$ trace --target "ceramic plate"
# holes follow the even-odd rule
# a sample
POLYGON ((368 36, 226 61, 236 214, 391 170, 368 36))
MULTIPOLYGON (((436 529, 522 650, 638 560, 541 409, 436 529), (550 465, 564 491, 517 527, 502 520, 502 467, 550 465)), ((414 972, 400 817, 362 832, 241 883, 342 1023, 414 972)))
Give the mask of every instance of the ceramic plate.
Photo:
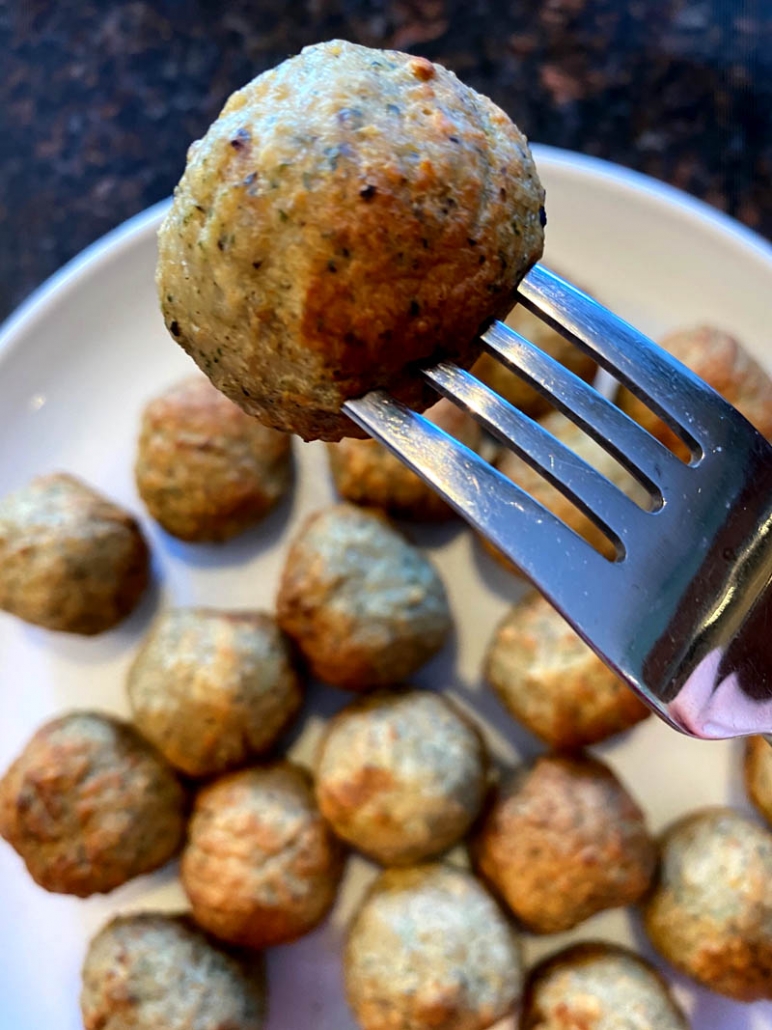
MULTIPOLYGON (((131 657, 155 613, 168 604, 271 608, 287 541, 307 513, 333 500, 323 446, 295 444, 299 475, 293 496, 257 530, 221 547, 183 545, 164 535, 144 517, 131 476, 139 412, 149 397, 192 369, 189 361, 165 333, 154 292, 155 234, 165 206, 161 204, 130 221, 81 255, 22 306, 0 334, 0 494, 20 486, 33 475, 57 469, 72 471, 142 516, 154 553, 157 586, 138 611, 116 630, 92 640, 49 633, 0 615, 0 767, 5 767, 39 723, 70 707, 96 708, 127 715, 124 678, 131 657)), ((536 155, 548 196, 548 260, 650 334, 705 321, 730 329, 772 371, 769 306, 772 289, 772 248, 736 224, 683 194, 606 163, 539 147, 536 155)), ((177 909, 185 903, 173 868, 133 882, 109 896, 83 900, 46 894, 32 883, 16 855, 0 842, 0 1026, 5 1030, 77 1030, 79 970, 87 940, 113 912, 152 908, 177 909)), ((539 745, 509 719, 480 682, 480 664, 491 630, 519 591, 516 580, 493 565, 461 526, 414 534, 438 565, 448 588, 456 623, 455 640, 416 679, 420 685, 446 688, 480 717, 498 756, 511 760, 536 754, 539 745)), ((683 813, 705 804, 728 803, 747 810, 740 777, 741 746, 736 743, 700 743, 680 736, 654 720, 598 749, 640 799, 655 832, 683 813)), ((298 943, 270 953, 270 1030, 353 1030, 341 991, 339 955, 343 927, 372 868, 354 858, 340 901, 327 925, 298 943)), ((772 1030, 772 1004, 736 1005, 670 975, 698 1030, 772 1030)), ((650 953, 633 914, 618 910, 592 919, 570 935, 526 940, 527 959, 532 960, 572 940, 599 937, 626 942, 650 953)), ((307 761, 324 719, 349 698, 330 688, 311 691, 306 720, 292 752, 307 761)))

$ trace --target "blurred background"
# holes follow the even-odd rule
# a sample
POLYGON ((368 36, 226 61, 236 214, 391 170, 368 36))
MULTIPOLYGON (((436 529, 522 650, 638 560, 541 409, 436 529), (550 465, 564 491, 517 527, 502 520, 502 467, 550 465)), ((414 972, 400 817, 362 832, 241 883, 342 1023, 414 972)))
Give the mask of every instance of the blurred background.
POLYGON ((501 105, 533 140, 603 157, 668 181, 726 211, 768 237, 772 236, 772 0, 258 0, 90 0, 0 0, 0 320, 60 265, 113 226, 169 194, 182 171, 188 144, 203 133, 231 91, 311 42, 340 37, 373 46, 408 50, 440 62, 501 105))

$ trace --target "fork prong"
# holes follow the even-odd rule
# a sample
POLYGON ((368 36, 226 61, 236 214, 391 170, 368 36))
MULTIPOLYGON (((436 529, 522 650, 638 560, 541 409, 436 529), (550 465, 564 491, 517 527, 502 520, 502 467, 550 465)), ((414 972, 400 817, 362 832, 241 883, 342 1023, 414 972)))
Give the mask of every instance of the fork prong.
POLYGON ((683 488, 689 473, 677 457, 600 393, 551 356, 503 323, 494 321, 482 335, 487 350, 542 394, 614 457, 657 499, 657 506, 661 505, 663 495, 683 488))
POLYGON ((588 580, 596 588, 618 590, 618 566, 603 557, 563 522, 474 452, 433 424, 381 391, 374 391, 364 397, 344 403, 343 410, 374 438, 386 446, 438 492, 455 510, 505 554, 529 578, 560 607, 583 604, 588 580))
POLYGON ((541 425, 504 400, 469 373, 450 363, 442 363, 424 371, 424 375, 439 392, 460 405, 582 510, 615 545, 620 556, 626 551, 624 540, 631 534, 643 530, 642 520, 651 517, 617 487, 541 425))
POLYGON ((530 310, 568 339, 587 352, 657 413, 689 447, 697 460, 716 440, 718 417, 724 409, 728 418, 736 419, 732 408, 713 390, 676 359, 653 343, 649 338, 556 274, 537 264, 522 280, 518 289, 518 299, 530 310))

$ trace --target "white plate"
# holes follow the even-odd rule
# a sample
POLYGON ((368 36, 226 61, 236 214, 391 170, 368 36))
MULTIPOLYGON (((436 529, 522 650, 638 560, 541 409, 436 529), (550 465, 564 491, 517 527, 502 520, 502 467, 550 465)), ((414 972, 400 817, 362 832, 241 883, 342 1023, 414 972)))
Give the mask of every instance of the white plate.
MULTIPOLYGON (((154 292, 155 235, 163 204, 128 222, 71 263, 18 311, 0 337, 0 495, 23 484, 34 474, 62 468, 78 474, 135 511, 141 511, 131 474, 139 410, 150 396, 191 369, 189 361, 165 333, 154 292)), ((772 284, 772 249, 746 230, 685 195, 609 164, 541 147, 536 155, 548 196, 548 259, 625 316, 652 334, 704 320, 733 330, 772 371, 768 313, 772 284)), ((154 549, 159 588, 123 626, 98 639, 78 639, 34 629, 3 615, 0 624, 0 767, 4 768, 38 724, 66 708, 88 706, 128 714, 123 684, 126 667, 154 612, 162 605, 200 603, 224 607, 271 607, 287 538, 307 512, 333 500, 321 445, 298 445, 299 484, 292 499, 259 530, 221 548, 183 546, 143 520, 154 549)), ((12 849, 0 844, 0 1026, 5 1030, 76 1030, 80 1025, 78 1010, 79 969, 88 937, 115 911, 184 903, 172 869, 131 883, 108 897, 84 901, 47 894, 33 884, 12 849)), ((457 625, 455 643, 417 678, 419 683, 446 687, 483 717, 497 753, 515 758, 537 752, 537 745, 504 714, 480 683, 480 661, 491 630, 518 589, 514 580, 480 555, 467 532, 444 531, 419 534, 438 563, 449 590, 457 625)), ((676 816, 701 805, 726 802, 747 810, 740 779, 740 747, 735 743, 700 743, 680 737, 653 719, 629 735, 598 749, 634 790, 656 832, 676 816)), ((341 902, 326 926, 294 946, 276 949, 270 957, 271 997, 270 1030, 350 1030, 353 1026, 342 999, 338 955, 341 931, 368 868, 356 859, 341 902)), ((772 1004, 741 1006, 715 997, 672 977, 699 1030, 772 1030, 772 1004)), ((529 960, 570 941, 600 935, 649 950, 632 915, 619 911, 598 916, 569 935, 526 942, 529 960)), ((318 688, 296 753, 307 758, 323 715, 347 700, 340 692, 318 688)))

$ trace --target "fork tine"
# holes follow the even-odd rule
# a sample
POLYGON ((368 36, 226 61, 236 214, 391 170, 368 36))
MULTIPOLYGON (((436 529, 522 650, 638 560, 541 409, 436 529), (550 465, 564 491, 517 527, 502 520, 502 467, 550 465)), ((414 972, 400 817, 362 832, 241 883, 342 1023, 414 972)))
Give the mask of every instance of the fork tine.
POLYGON ((537 265, 522 280, 518 289, 518 298, 527 308, 572 342, 586 351, 656 412, 690 448, 697 458, 715 442, 718 409, 725 408, 728 418, 736 418, 730 406, 686 367, 633 327, 553 272, 537 265))
POLYGON ((487 350, 533 387, 548 398, 567 416, 618 460, 662 505, 662 494, 683 488, 688 474, 681 461, 664 446, 596 390, 547 353, 501 322, 495 322, 481 335, 487 350))
POLYGON ((650 517, 616 486, 538 423, 504 400, 469 373, 450 363, 442 363, 424 371, 424 375, 439 392, 459 404, 580 508, 610 539, 621 556, 625 551, 624 541, 628 534, 642 531, 641 519, 650 517))

